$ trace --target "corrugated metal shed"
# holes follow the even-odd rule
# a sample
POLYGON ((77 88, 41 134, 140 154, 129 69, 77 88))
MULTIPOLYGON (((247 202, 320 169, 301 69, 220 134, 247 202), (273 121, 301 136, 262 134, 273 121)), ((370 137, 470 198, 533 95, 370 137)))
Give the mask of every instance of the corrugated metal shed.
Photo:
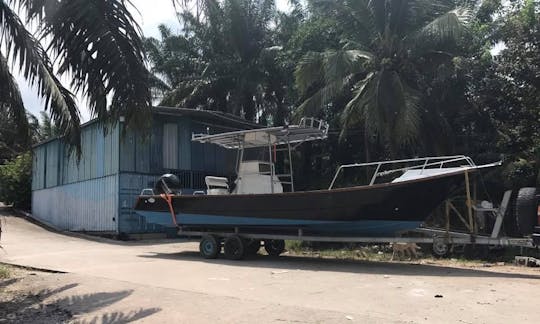
POLYGON ((75 231, 84 231, 117 232, 118 194, 118 174, 105 177, 99 178, 46 189, 34 190, 32 194, 32 209, 33 217, 46 223, 51 224, 60 229, 75 231))

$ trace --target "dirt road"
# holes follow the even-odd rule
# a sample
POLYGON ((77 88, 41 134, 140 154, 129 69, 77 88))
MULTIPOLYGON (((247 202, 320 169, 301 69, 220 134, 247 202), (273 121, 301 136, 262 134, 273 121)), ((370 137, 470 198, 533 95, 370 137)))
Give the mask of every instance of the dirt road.
POLYGON ((37 291, 54 291, 45 298, 58 301, 74 314, 77 321, 111 322, 109 318, 139 320, 144 322, 221 323, 372 323, 524 323, 538 320, 540 295, 540 271, 507 267, 468 269, 416 264, 334 260, 285 256, 275 259, 262 256, 243 261, 205 260, 198 256, 198 247, 196 243, 179 240, 148 242, 119 242, 107 240, 91 240, 53 233, 19 218, 10 216, 4 210, 4 233, 2 239, 4 250, 0 252, 0 262, 55 270, 66 273, 40 275, 38 279, 20 280, 18 284, 37 291))

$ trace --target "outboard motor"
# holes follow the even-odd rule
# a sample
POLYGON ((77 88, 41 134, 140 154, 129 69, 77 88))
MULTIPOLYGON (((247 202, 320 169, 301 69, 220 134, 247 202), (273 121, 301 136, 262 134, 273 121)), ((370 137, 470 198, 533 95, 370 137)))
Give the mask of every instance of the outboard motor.
POLYGON ((181 185, 179 179, 176 175, 172 174, 163 174, 158 180, 155 185, 154 190, 155 194, 166 194, 181 195, 181 185))

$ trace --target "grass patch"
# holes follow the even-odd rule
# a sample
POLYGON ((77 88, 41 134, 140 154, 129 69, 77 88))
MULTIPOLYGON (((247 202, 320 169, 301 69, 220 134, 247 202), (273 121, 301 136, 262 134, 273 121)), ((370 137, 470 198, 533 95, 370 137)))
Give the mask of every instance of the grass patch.
POLYGON ((11 272, 9 268, 7 266, 0 264, 0 279, 6 279, 10 277, 11 276, 11 272))
POLYGON ((393 252, 386 246, 382 245, 361 245, 355 244, 333 243, 301 242, 303 241, 286 241, 286 250, 292 255, 302 255, 312 257, 361 260, 378 261, 390 261, 393 252))

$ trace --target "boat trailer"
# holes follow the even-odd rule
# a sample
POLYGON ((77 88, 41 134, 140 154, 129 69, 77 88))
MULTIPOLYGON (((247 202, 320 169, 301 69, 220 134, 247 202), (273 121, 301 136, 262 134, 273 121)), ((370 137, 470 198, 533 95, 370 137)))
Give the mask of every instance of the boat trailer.
MULTIPOLYGON (((216 258, 223 244, 225 256, 231 259, 240 259, 250 254, 256 254, 261 246, 261 242, 264 242, 264 247, 269 255, 278 255, 285 251, 285 240, 313 242, 369 243, 414 243, 431 244, 434 255, 442 257, 450 253, 455 245, 479 245, 497 247, 505 247, 538 248, 540 243, 532 237, 510 237, 502 235, 502 226, 511 198, 512 190, 507 190, 498 208, 488 207, 472 206, 473 211, 489 213, 495 218, 495 223, 490 234, 477 234, 451 230, 448 222, 446 228, 438 228, 422 227, 402 234, 408 236, 380 237, 331 236, 305 235, 302 228, 298 228, 293 232, 281 233, 277 230, 271 232, 255 232, 239 226, 232 227, 228 230, 194 230, 179 228, 178 235, 195 238, 201 237, 200 250, 202 256, 206 258, 216 258), (220 248, 214 249, 207 250, 213 244, 217 244, 220 248)), ((446 209, 451 211, 451 201, 446 201, 446 209)), ((472 229, 476 228, 473 221, 472 229)))

